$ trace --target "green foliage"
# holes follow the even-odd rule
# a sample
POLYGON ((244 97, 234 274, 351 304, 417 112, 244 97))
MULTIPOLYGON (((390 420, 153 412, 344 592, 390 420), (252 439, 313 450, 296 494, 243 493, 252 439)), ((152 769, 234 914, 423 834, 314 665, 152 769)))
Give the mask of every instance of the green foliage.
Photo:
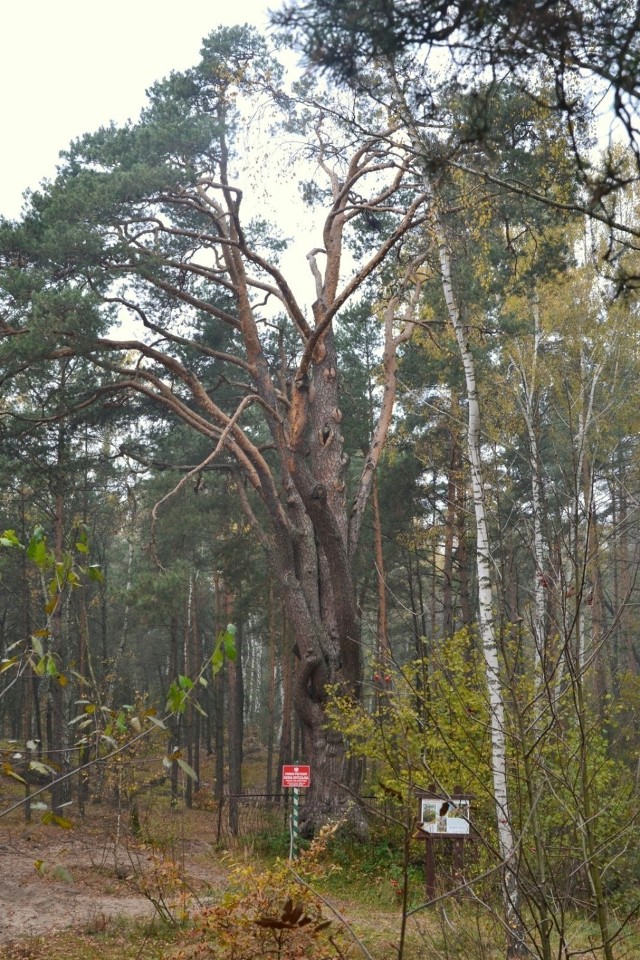
POLYGON ((331 725, 344 732, 351 756, 365 757, 374 762, 377 779, 371 786, 380 799, 395 798, 412 811, 415 806, 414 790, 434 784, 448 791, 458 784, 467 792, 486 792, 489 768, 489 747, 487 735, 487 710, 481 661, 468 632, 463 630, 441 644, 434 663, 419 659, 389 674, 391 681, 388 688, 377 691, 378 703, 371 712, 362 704, 347 697, 334 695, 328 705, 331 725))
MULTIPOLYGON (((636 838, 640 809, 636 790, 626 763, 612 756, 611 739, 616 732, 618 707, 590 699, 583 717, 576 713, 573 684, 566 684, 548 716, 541 708, 535 669, 523 665, 514 678, 507 703, 507 770, 514 828, 520 839, 520 880, 525 890, 532 889, 532 904, 543 894, 566 911, 591 902, 589 871, 595 856, 588 851, 584 833, 588 825, 598 863, 608 863, 604 880, 606 893, 619 893, 626 882, 627 898, 633 901, 635 884, 627 885, 640 863, 640 848, 636 838)), ((344 732, 352 756, 367 759, 372 778, 371 789, 385 809, 385 815, 409 829, 419 814, 415 790, 435 788, 447 794, 458 786, 475 797, 471 805, 472 829, 483 845, 474 845, 474 871, 479 877, 497 861, 495 812, 490 763, 489 716, 482 665, 467 631, 461 631, 439 646, 434 659, 416 661, 393 673, 392 682, 376 691, 373 707, 334 693, 329 706, 330 725, 344 732)), ((498 895, 498 887, 490 880, 477 886, 490 897, 498 895)), ((361 865, 358 869, 375 872, 375 866, 361 865)), ((383 861, 386 855, 384 843, 379 849, 383 861)))
MULTIPOLYGON (((45 579, 47 598, 43 607, 46 618, 46 625, 33 633, 30 638, 30 648, 23 650, 21 656, 15 655, 0 661, 0 673, 14 667, 19 668, 27 662, 38 677, 49 676, 65 687, 69 681, 69 674, 63 670, 56 652, 45 648, 45 643, 51 636, 51 619, 59 608, 66 594, 83 586, 83 578, 102 582, 103 574, 99 564, 87 565, 79 564, 73 551, 65 551, 60 558, 48 545, 44 529, 37 525, 27 545, 22 544, 14 530, 5 530, 0 538, 0 546, 23 550, 28 559, 45 579)), ((89 552, 86 529, 81 525, 76 532, 75 550, 84 556, 89 552)), ((26 641, 17 641, 12 647, 26 647, 26 641)))
MULTIPOLYGON (((195 685, 193 679, 180 674, 170 685, 167 697, 167 708, 171 714, 183 714, 188 702, 192 703, 197 710, 202 711, 191 694, 195 685)), ((234 624, 228 624, 226 629, 219 632, 214 649, 210 658, 212 676, 215 677, 223 667, 225 658, 235 661, 237 655, 235 643, 236 628, 234 624)), ((200 679, 205 679, 202 675, 200 679)))

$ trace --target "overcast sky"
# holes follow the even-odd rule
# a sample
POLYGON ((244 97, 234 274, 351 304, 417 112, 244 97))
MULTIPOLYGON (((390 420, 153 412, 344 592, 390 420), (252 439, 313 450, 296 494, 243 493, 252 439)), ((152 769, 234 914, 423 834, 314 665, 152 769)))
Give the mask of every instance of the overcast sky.
POLYGON ((185 69, 198 61, 201 38, 220 25, 250 22, 266 31, 268 9, 278 8, 280 0, 105 0, 24 0, 20 3, 4 1, 0 26, 0 126, 4 145, 0 170, 0 215, 13 218, 20 213, 23 192, 54 173, 59 153, 74 138, 113 120, 120 122, 136 117, 145 100, 145 89, 174 69, 185 69))

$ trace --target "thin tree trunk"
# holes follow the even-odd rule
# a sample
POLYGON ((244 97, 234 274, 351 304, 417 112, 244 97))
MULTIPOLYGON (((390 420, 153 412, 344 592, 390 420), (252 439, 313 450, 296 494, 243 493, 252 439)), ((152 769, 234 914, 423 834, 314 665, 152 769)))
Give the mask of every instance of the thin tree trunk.
MULTIPOLYGON (((228 767, 229 797, 229 823, 231 834, 236 837, 239 831, 238 808, 238 799, 242 789, 242 716, 243 710, 241 653, 242 649, 242 624, 238 623, 236 631, 236 657, 227 659, 227 693, 228 767)), ((224 587, 224 599, 225 618, 228 623, 232 623, 234 616, 234 599, 229 587, 224 587)))
POLYGON ((539 682, 543 682, 553 668, 548 664, 547 635, 547 598, 551 580, 548 567, 547 552, 543 529, 544 504, 538 431, 539 415, 539 393, 537 368, 542 339, 539 298, 536 290, 533 298, 532 309, 534 324, 533 347, 528 373, 526 360, 521 355, 513 361, 519 372, 522 389, 517 398, 525 421, 527 431, 533 517, 533 546, 535 569, 534 592, 534 609, 532 621, 532 629, 539 682))
POLYGON ((515 958, 526 955, 525 932, 521 916, 517 854, 510 810, 507 781, 505 711, 502 693, 501 675, 493 611, 494 601, 491 574, 491 555, 484 492, 484 481, 481 456, 481 424, 479 399, 474 357, 468 341, 468 332, 463 324, 453 285, 449 249, 440 220, 435 195, 432 199, 432 220, 439 258, 443 291, 448 313, 456 338, 464 370, 468 407, 468 428, 467 441, 471 472, 471 482, 476 524, 479 627, 484 657, 489 698, 493 790, 496 813, 499 848, 504 867, 505 920, 508 933, 508 958, 515 958))
MULTIPOLYGON (((178 625, 176 616, 172 616, 170 623, 169 681, 176 679, 179 673, 178 654, 178 625)), ((170 722, 171 736, 168 745, 169 754, 179 750, 181 741, 181 719, 179 714, 174 714, 170 722)), ((171 808, 177 807, 179 795, 178 786, 178 774, 179 768, 177 762, 172 762, 170 771, 171 793, 171 808)))
MULTIPOLYGON (((113 706, 116 684, 120 674, 123 656, 128 642, 130 613, 130 600, 132 585, 132 578, 134 551, 132 539, 128 537, 127 544, 127 559, 124 606, 122 623, 115 655, 110 659, 108 670, 108 680, 103 700, 104 705, 110 710, 113 706)), ((135 519, 135 514, 131 520, 132 526, 135 519)))
POLYGON ((294 761, 292 739, 292 719, 294 672, 294 656, 291 647, 290 631, 284 610, 283 609, 281 644, 282 685, 282 723, 279 747, 278 766, 276 781, 276 793, 280 796, 281 788, 281 781, 280 772, 283 765, 294 761))
POLYGON ((275 731, 277 662, 276 653, 276 609, 273 584, 270 580, 268 596, 268 668, 266 718, 267 730, 266 786, 266 793, 270 798, 274 792, 274 777, 273 762, 275 731))
MULTIPOLYGON (((55 676, 50 681, 48 701, 50 705, 47 727, 48 748, 59 772, 64 773, 67 765, 66 750, 66 731, 64 719, 64 709, 63 688, 55 676)), ((63 657, 63 599, 61 595, 50 619, 50 649, 55 658, 59 670, 63 657)), ((57 562, 62 561, 64 538, 64 497, 62 493, 57 493, 55 501, 54 539, 54 551, 57 562)), ((51 805, 53 813, 58 813, 66 797, 65 784, 54 782, 51 791, 51 805)))
MULTIPOLYGON (((225 683, 226 661, 223 661, 222 667, 216 674, 214 684, 215 699, 214 704, 214 733, 215 767, 214 797, 219 804, 223 803, 225 776, 225 745, 224 728, 225 706, 225 683)), ((223 629, 224 610, 222 586, 217 577, 214 581, 215 599, 215 620, 217 632, 223 629)))
MULTIPOLYGON (((453 605, 453 577, 454 541, 456 522, 458 477, 460 472, 458 439, 456 426, 454 422, 449 432, 450 442, 445 522, 443 570, 443 604, 442 637, 446 638, 452 635, 455 629, 455 621, 453 605)), ((457 400, 453 387, 451 393, 451 417, 453 422, 456 418, 454 411, 457 407, 457 400)))
POLYGON ((374 480, 372 490, 372 506, 374 553, 376 568, 378 606, 377 623, 376 659, 379 664, 386 665, 388 661, 390 652, 388 632, 387 602, 381 516, 380 510, 377 474, 374 480))

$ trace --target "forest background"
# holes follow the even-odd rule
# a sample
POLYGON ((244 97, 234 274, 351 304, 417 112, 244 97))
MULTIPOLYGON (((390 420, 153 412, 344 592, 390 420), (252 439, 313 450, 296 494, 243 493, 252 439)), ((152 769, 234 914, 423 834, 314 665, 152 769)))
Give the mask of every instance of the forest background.
MULTIPOLYGON (((315 772, 302 819, 309 834, 337 816, 366 836, 362 791, 395 796, 402 810, 412 809, 416 788, 473 793, 483 853, 476 870, 494 876, 510 956, 571 950, 568 917, 578 904, 594 918, 598 948, 610 960, 636 912, 638 782, 637 485, 637 169, 632 90, 623 71, 612 79, 595 59, 594 77, 526 60, 537 53, 536 22, 519 25, 530 49, 494 47, 491 63, 460 59, 455 23, 435 56, 437 38, 400 35, 396 47, 374 49, 376 61, 350 63, 339 85, 312 73, 289 80, 270 45, 247 28, 219 29, 205 39, 199 64, 153 85, 139 120, 82 136, 64 152, 57 175, 28 196, 20 219, 2 222, 2 575, 0 716, 4 735, 32 750, 31 770, 62 773, 89 763, 78 797, 81 804, 101 791, 99 758, 163 723, 172 797, 191 805, 202 749, 216 757, 215 797, 241 794, 243 744, 263 748, 265 794, 278 794, 278 764, 309 760, 315 772), (622 137, 603 151, 593 113, 608 84, 622 137), (304 204, 317 239, 303 251, 286 236, 289 212, 304 204)), ((305 26, 292 10, 281 19, 314 62, 323 58, 312 19, 305 26)), ((53 787, 52 811, 60 817, 70 777, 53 787)), ((320 4, 303 9, 311 19, 339 8, 320 4)), ((7 757, 5 775, 22 776, 7 757)))

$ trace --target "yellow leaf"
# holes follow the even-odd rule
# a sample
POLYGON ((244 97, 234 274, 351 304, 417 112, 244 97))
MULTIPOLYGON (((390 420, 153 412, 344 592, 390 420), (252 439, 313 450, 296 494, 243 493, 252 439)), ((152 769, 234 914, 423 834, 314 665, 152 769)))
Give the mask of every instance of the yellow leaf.
POLYGON ((26 785, 26 781, 17 773, 13 769, 8 763, 3 763, 1 768, 4 775, 12 778, 21 783, 26 785))
POLYGON ((4 672, 10 668, 17 663, 18 659, 16 656, 11 658, 0 661, 0 674, 4 672))

